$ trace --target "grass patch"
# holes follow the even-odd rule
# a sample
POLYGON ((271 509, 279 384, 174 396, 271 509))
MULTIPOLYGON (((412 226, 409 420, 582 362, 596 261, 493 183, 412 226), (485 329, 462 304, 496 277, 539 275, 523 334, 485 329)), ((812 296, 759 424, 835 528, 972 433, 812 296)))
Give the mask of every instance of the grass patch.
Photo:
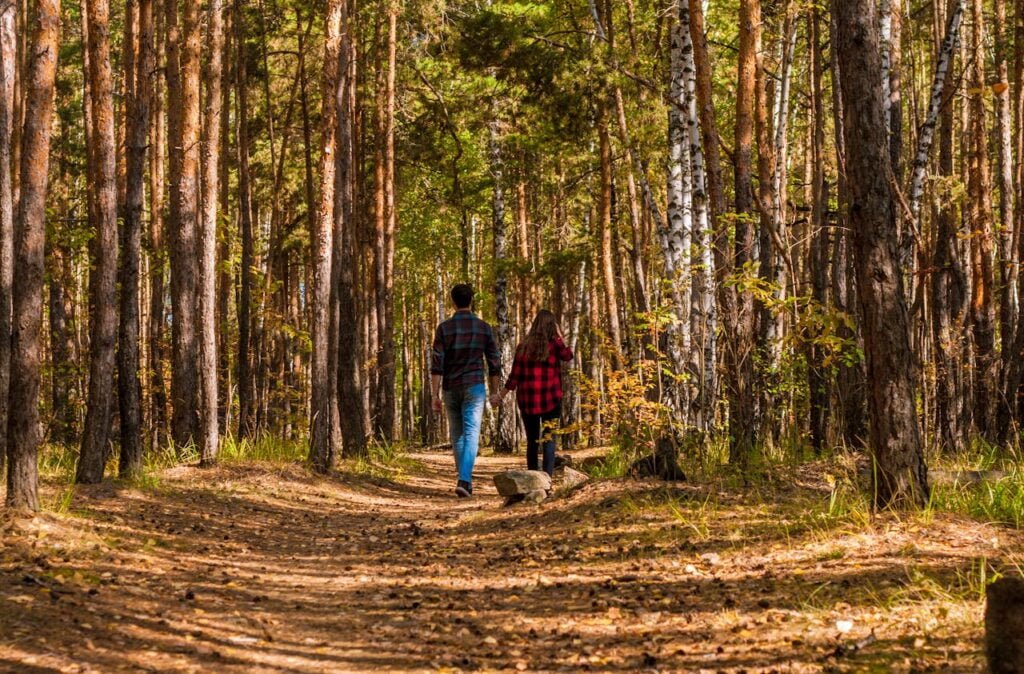
POLYGON ((945 511, 965 515, 985 522, 1020 528, 1024 525, 1024 473, 1016 468, 1001 479, 971 484, 937 485, 932 491, 928 511, 945 511))
MULTIPOLYGON (((253 439, 237 439, 231 435, 223 438, 218 460, 225 463, 233 463, 251 461, 282 463, 302 462, 307 459, 309 449, 308 442, 304 439, 287 439, 266 435, 253 439)), ((197 455, 194 460, 199 460, 197 455)))
POLYGON ((622 447, 614 446, 597 461, 589 461, 582 466, 582 470, 587 473, 590 477, 598 479, 620 478, 626 475, 631 464, 632 459, 622 447))
POLYGON ((401 479, 409 473, 422 469, 422 464, 418 461, 409 456, 404 446, 398 443, 375 443, 368 445, 367 455, 344 461, 339 468, 343 471, 355 475, 377 479, 383 479, 396 481, 401 479))

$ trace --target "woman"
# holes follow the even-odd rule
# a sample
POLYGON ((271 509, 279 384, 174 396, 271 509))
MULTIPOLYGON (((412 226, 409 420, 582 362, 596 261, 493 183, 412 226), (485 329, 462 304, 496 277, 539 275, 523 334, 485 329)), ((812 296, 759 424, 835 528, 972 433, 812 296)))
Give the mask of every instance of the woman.
POLYGON ((559 326, 553 313, 542 309, 537 315, 525 340, 517 346, 516 353, 509 378, 503 390, 493 396, 492 405, 499 406, 510 391, 515 391, 527 438, 527 465, 530 470, 538 470, 538 446, 543 441, 543 470, 551 475, 554 469, 555 455, 555 444, 553 435, 545 431, 556 425, 560 417, 562 396, 561 363, 573 359, 573 352, 564 344, 559 326))

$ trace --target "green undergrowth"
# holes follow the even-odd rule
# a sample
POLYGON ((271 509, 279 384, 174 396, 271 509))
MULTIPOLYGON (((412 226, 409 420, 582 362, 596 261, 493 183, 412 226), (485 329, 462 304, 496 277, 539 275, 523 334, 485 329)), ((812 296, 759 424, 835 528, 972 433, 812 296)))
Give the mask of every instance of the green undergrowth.
MULTIPOLYGON (((690 482, 716 492, 734 490, 740 491, 746 504, 778 502, 780 489, 799 488, 804 492, 799 499, 801 529, 828 531, 838 527, 859 527, 869 525, 873 516, 869 488, 870 461, 860 452, 838 448, 816 458, 801 442, 793 441, 762 449, 744 472, 728 464, 728 444, 725 438, 709 438, 697 446, 683 448, 679 461, 690 482)), ((943 480, 936 480, 925 508, 912 516, 928 521, 940 512, 962 515, 987 523, 1017 528, 1024 528, 1024 474, 1018 449, 1001 448, 975 440, 968 450, 958 455, 930 454, 926 460, 934 476, 942 475, 943 480), (965 479, 950 479, 951 474, 965 479)), ((627 476, 632 462, 640 457, 637 449, 629 443, 612 445, 601 457, 587 461, 581 468, 593 478, 613 479, 627 476)), ((662 505, 697 533, 703 531, 704 515, 693 516, 691 501, 683 506, 670 498, 662 505)))
MULTIPOLYGON (((218 464, 231 465, 251 463, 284 464, 306 464, 309 443, 303 439, 285 439, 268 436, 242 440, 230 436, 222 438, 218 464)), ((165 470, 179 466, 198 465, 200 457, 195 446, 180 448, 165 446, 145 452, 142 472, 127 479, 118 477, 117 455, 110 457, 105 471, 115 484, 150 491, 158 491, 163 488, 162 474, 165 470)), ((337 462, 341 473, 381 479, 397 480, 421 468, 420 463, 408 455, 405 447, 400 444, 371 443, 365 456, 354 459, 344 459, 337 462)), ((74 482, 78 451, 78 447, 48 443, 41 449, 39 461, 40 473, 43 479, 57 485, 56 493, 45 505, 48 510, 60 513, 68 513, 73 502, 76 486, 74 482)))
POLYGON ((418 461, 409 456, 404 446, 398 443, 372 443, 368 446, 366 455, 352 459, 346 459, 339 462, 339 468, 341 472, 363 477, 396 481, 401 479, 410 473, 415 472, 422 468, 422 464, 418 461))
POLYGON ((946 483, 935 485, 931 491, 928 512, 945 511, 966 515, 984 522, 1019 528, 1024 527, 1024 472, 1020 467, 1020 448, 1005 449, 976 440, 967 451, 959 455, 941 455, 929 457, 928 465, 932 472, 945 471, 947 475, 946 483), (949 480, 947 474, 963 475, 968 479, 949 480))

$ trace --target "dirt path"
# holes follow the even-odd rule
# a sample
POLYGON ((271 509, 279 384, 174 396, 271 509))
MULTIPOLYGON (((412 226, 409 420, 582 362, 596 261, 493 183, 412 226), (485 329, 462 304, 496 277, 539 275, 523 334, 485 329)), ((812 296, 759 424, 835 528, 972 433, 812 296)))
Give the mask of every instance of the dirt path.
POLYGON ((469 502, 452 499, 450 458, 445 454, 420 454, 419 466, 397 481, 343 474, 320 480, 297 465, 228 465, 209 471, 185 467, 164 471, 157 483, 138 490, 108 485, 78 490, 65 513, 0 521, 0 671, 37 672, 298 672, 482 670, 557 671, 980 671, 980 565, 1012 563, 1022 548, 1016 532, 952 519, 853 523, 841 518, 817 524, 812 512, 828 495, 816 484, 781 486, 766 494, 731 494, 705 486, 676 486, 624 481, 601 482, 539 506, 502 508, 488 476, 521 460, 483 458, 478 467, 477 496, 469 502))

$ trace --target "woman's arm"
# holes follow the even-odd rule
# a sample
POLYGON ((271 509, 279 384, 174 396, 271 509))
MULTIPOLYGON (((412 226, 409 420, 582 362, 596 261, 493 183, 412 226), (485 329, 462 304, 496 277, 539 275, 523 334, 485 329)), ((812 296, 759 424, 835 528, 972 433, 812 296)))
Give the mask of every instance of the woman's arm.
POLYGON ((557 358, 562 361, 569 361, 573 359, 574 355, 572 351, 564 342, 560 334, 555 339, 554 345, 557 358))

